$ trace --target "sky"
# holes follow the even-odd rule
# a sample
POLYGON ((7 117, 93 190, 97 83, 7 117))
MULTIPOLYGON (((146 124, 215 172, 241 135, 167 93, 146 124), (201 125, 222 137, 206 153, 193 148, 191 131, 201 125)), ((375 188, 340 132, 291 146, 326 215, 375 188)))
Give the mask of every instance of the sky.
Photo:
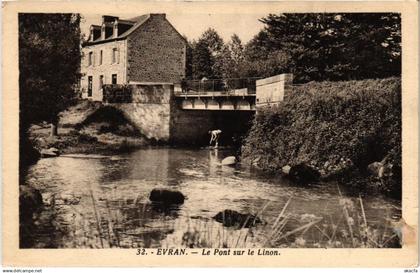
MULTIPOLYGON (((235 33, 238 35, 244 44, 254 37, 264 25, 257 20, 268 15, 266 14, 202 14, 173 14, 167 13, 166 16, 171 23, 182 35, 186 35, 189 40, 198 39, 204 31, 210 27, 215 29, 223 39, 225 42, 229 41, 231 36, 235 33)), ((81 27, 82 32, 89 36, 89 28, 91 24, 101 25, 102 15, 96 14, 81 14, 83 18, 82 20, 81 27)), ((122 19, 127 19, 143 14, 125 14, 115 13, 113 14, 106 14, 120 17, 122 19)))

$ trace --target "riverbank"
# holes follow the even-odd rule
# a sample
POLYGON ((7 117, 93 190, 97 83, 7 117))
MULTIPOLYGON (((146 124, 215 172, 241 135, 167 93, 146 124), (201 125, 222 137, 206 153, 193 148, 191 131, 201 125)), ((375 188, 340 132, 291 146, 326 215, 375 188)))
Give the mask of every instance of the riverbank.
POLYGON ((102 105, 101 103, 84 100, 69 108, 61 113, 58 128, 58 136, 51 137, 51 132, 50 125, 46 123, 34 125, 29 129, 29 136, 36 149, 40 151, 44 149, 55 148, 59 150, 61 154, 77 153, 88 154, 116 154, 130 151, 147 145, 156 144, 156 141, 148 139, 139 132, 135 127, 121 112, 114 108, 102 105))
POLYGON ((292 91, 285 94, 285 101, 279 106, 259 111, 255 118, 251 129, 244 142, 242 149, 243 158, 252 162, 254 166, 267 172, 280 173, 283 167, 287 165, 291 166, 304 163, 320 172, 322 179, 338 181, 342 183, 364 191, 383 192, 401 200, 401 78, 389 78, 387 79, 339 82, 312 82, 298 86, 294 86, 292 91), (382 173, 375 173, 374 169, 375 165, 379 170, 382 165, 382 173))

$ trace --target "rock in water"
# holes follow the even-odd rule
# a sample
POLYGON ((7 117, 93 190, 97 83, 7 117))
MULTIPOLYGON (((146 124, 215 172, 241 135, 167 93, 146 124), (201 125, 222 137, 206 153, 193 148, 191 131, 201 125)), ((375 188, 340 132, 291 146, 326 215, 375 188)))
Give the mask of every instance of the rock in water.
POLYGON ((282 167, 282 173, 286 175, 288 175, 290 172, 291 167, 288 165, 286 165, 282 167))
POLYGON ((223 165, 233 165, 237 163, 236 157, 234 156, 229 156, 225 158, 224 158, 221 163, 223 165))
POLYGON ((214 219, 218 222, 222 223, 224 226, 229 227, 236 226, 240 228, 244 227, 248 228, 255 225, 256 224, 262 223, 261 218, 260 220, 257 216, 247 213, 249 214, 243 214, 233 210, 232 210, 227 209, 223 211, 216 214, 213 218, 214 219))
POLYGON ((185 197, 182 193, 178 191, 174 191, 166 189, 153 189, 150 194, 149 199, 150 201, 160 203, 168 206, 173 205, 180 205, 184 203, 185 197))
POLYGON ((303 163, 299 164, 291 167, 289 171, 288 178, 294 182, 300 184, 304 185, 309 184, 313 182, 318 182, 320 179, 320 174, 318 171, 311 167, 303 163))

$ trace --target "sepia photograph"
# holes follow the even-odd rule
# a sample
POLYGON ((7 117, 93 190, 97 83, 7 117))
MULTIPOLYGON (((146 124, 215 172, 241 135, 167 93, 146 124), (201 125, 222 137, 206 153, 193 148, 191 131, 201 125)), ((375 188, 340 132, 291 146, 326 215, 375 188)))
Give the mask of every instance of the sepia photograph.
POLYGON ((273 8, 242 12, 183 12, 178 9, 115 9, 102 12, 91 9, 84 12, 79 9, 55 12, 18 11, 16 32, 18 120, 17 156, 18 160, 18 181, 16 185, 18 208, 17 240, 19 249, 132 249, 132 256, 223 256, 238 255, 269 256, 274 259, 288 249, 404 249, 407 237, 404 215, 403 148, 403 60, 402 13, 398 11, 334 12, 296 12, 273 8))

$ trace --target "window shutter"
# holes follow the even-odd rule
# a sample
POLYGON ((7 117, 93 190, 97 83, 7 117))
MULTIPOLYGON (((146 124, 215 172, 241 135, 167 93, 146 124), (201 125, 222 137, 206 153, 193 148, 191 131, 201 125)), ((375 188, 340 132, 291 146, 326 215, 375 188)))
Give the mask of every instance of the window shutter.
POLYGON ((119 63, 120 57, 120 51, 118 47, 117 48, 116 56, 117 60, 117 63, 119 63))

